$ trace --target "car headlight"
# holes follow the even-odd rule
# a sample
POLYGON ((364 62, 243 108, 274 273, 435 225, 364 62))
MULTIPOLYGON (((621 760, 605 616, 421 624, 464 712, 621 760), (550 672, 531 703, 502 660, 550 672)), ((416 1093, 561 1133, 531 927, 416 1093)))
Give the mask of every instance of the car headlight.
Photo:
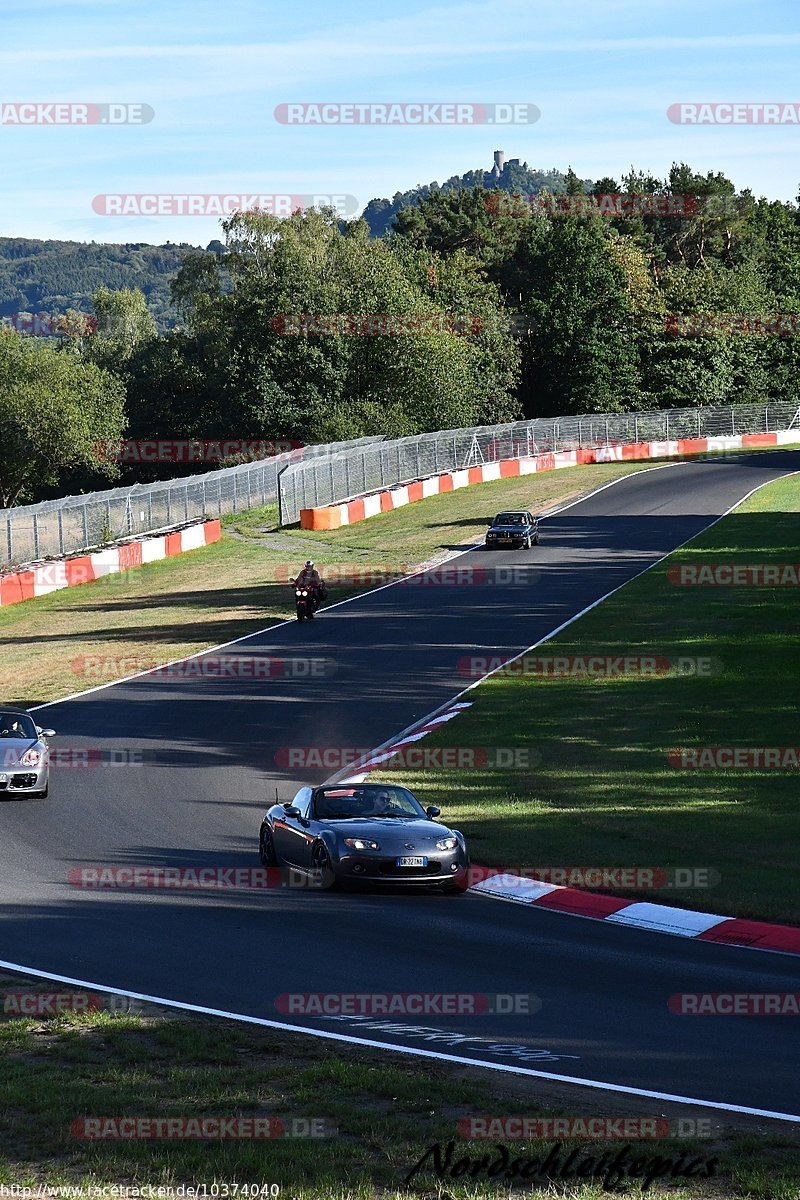
POLYGON ((20 760, 20 765, 28 767, 35 767, 39 766, 42 760, 42 753, 38 750, 31 748, 23 754, 20 760))
POLYGON ((437 850, 443 851, 456 849, 458 845, 458 841, 456 837, 452 836, 438 840, 435 844, 437 850))
POLYGON ((344 839, 344 844, 349 847, 358 851, 371 850, 380 850, 380 844, 376 841, 371 839, 357 838, 350 838, 348 837, 344 839))

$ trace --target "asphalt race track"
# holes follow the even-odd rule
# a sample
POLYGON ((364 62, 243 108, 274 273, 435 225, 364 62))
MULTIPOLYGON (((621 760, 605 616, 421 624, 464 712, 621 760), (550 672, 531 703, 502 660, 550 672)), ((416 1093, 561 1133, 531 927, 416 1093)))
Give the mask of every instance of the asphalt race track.
MULTIPOLYGON (((276 751, 291 746, 375 747, 453 697, 470 681, 458 673, 458 660, 470 654, 514 655, 693 536, 755 488, 800 466, 800 452, 777 452, 674 465, 633 475, 545 520, 542 544, 530 551, 470 552, 455 563, 489 569, 490 581, 459 587, 406 582, 324 611, 313 625, 282 624, 229 647, 225 655, 325 657, 337 671, 329 680, 144 676, 40 709, 38 722, 58 729, 52 748, 83 747, 102 756, 139 751, 142 764, 55 770, 49 800, 0 803, 0 959, 100 985, 447 1055, 800 1116, 796 1023, 787 1018, 681 1017, 667 1011, 673 992, 800 991, 800 961, 793 957, 693 942, 477 897, 293 891, 90 891, 69 885, 68 873, 83 864, 258 867, 256 836, 261 814, 279 786, 286 799, 301 780, 275 766, 276 751), (378 1020, 287 1018, 274 1005, 282 992, 433 992, 535 993, 543 1003, 537 1014, 378 1020), (507 582, 509 565, 536 568, 534 582, 507 582)), ((476 488, 475 517, 491 516, 476 488)), ((301 781, 318 783, 333 772, 320 769, 301 781)), ((144 632, 143 655, 153 654, 144 632)))

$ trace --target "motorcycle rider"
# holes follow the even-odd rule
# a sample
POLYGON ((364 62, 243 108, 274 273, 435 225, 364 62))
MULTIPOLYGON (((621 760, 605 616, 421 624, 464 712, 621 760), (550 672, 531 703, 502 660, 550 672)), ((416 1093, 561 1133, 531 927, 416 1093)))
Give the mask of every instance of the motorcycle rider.
POLYGON ((312 560, 307 560, 303 568, 294 582, 295 587, 309 590, 317 605, 321 599, 324 599, 325 591, 323 582, 312 560))

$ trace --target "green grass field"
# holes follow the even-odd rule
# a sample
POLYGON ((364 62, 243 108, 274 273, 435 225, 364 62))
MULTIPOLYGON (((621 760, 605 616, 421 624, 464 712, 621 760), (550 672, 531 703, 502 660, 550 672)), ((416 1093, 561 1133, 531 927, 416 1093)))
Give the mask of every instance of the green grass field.
POLYGON ((475 861, 485 865, 528 867, 630 866, 706 870, 683 889, 637 895, 719 914, 800 922, 800 872, 797 868, 798 770, 683 769, 669 764, 670 750, 708 746, 797 747, 797 693, 800 665, 797 587, 682 587, 669 582, 669 567, 682 563, 800 563, 800 479, 791 477, 768 485, 715 527, 631 583, 530 656, 654 656, 666 659, 700 659, 700 675, 671 669, 665 674, 592 678, 586 675, 498 674, 470 692, 471 708, 424 742, 425 746, 515 747, 533 752, 540 762, 500 769, 381 773, 410 785, 425 804, 440 804, 445 819, 465 832, 475 861))

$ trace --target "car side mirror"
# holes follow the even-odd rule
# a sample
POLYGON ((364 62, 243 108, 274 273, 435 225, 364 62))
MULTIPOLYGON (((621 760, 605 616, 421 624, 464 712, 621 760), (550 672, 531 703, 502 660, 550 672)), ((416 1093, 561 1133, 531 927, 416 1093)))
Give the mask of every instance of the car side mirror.
POLYGON ((49 737, 56 736, 56 730, 49 728, 43 728, 36 726, 37 734, 38 734, 44 737, 49 737))
POLYGON ((428 817, 432 819, 438 817, 441 813, 441 809, 436 806, 429 806, 426 810, 428 817))
POLYGON ((284 812, 287 817, 300 817, 300 809, 295 806, 291 804, 284 804, 284 812))

